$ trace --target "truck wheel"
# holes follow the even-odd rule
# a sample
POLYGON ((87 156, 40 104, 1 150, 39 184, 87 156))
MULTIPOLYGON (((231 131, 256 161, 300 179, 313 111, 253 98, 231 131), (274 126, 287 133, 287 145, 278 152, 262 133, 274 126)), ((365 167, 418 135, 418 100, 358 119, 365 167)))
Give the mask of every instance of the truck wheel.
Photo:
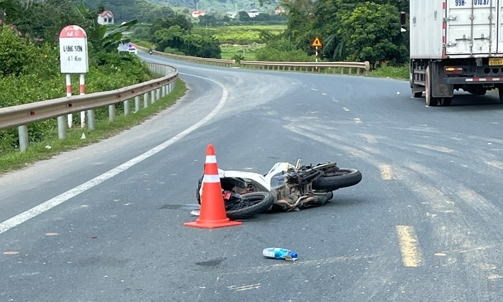
POLYGON ((422 93, 424 92, 413 92, 413 94, 414 98, 418 98, 422 97, 422 93))
POLYGON ((433 97, 432 98, 431 85, 431 79, 430 66, 427 66, 426 71, 425 77, 426 77, 425 93, 426 105, 429 106, 436 106, 438 102, 438 99, 433 97))

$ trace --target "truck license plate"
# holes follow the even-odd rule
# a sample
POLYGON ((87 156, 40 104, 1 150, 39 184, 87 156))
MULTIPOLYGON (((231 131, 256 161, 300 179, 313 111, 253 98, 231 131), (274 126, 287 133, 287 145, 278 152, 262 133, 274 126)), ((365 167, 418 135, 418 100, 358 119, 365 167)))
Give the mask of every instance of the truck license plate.
POLYGON ((489 65, 492 66, 503 65, 503 58, 489 58, 489 65))

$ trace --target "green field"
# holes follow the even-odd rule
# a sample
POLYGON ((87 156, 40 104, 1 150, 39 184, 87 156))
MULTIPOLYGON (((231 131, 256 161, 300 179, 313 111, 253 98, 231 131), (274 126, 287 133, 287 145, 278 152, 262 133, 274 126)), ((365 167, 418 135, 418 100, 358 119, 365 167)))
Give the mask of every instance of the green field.
POLYGON ((255 43, 251 45, 221 45, 221 53, 222 59, 236 59, 235 57, 236 55, 240 56, 240 58, 245 60, 250 61, 256 60, 255 53, 256 49, 257 49, 266 45, 264 44, 257 44, 255 43))
POLYGON ((222 59, 235 59, 237 55, 247 60, 256 60, 255 55, 255 51, 260 48, 265 46, 264 42, 261 38, 261 32, 266 32, 272 35, 277 35, 282 33, 286 29, 286 25, 249 25, 237 26, 199 27, 194 27, 191 33, 205 35, 212 35, 221 42, 222 59))
POLYGON ((255 25, 253 26, 230 26, 208 27, 195 27, 192 29, 192 33, 204 35, 213 35, 221 44, 242 45, 250 45, 253 43, 265 43, 260 38, 260 32, 264 31, 270 34, 276 35, 282 33, 286 29, 286 25, 255 25))

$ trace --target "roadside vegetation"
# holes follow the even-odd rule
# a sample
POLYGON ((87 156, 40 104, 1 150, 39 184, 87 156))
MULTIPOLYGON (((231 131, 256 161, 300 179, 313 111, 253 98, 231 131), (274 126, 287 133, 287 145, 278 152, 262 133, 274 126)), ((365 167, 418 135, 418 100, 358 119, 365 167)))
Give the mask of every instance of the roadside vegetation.
MULTIPOLYGON (((150 72, 146 64, 134 54, 117 52, 117 47, 123 40, 123 32, 130 30, 138 21, 132 20, 111 28, 98 24, 96 18, 98 11, 88 9, 82 5, 75 5, 67 1, 26 2, 11 0, 3 0, 0 4, 0 85, 0 108, 62 97, 66 96, 66 87, 65 76, 60 73, 59 50, 59 33, 63 27, 69 24, 77 24, 87 32, 89 52, 89 71, 85 76, 85 92, 89 93, 112 90, 146 81, 159 76, 150 72), (37 25, 43 14, 46 18, 50 14, 51 18, 45 20, 45 26, 37 25), (61 11, 59 5, 65 6, 65 10, 61 11)), ((35 160, 47 158, 59 152, 94 142, 135 125, 144 120, 148 115, 158 111, 172 103, 185 92, 185 87, 180 80, 176 91, 145 110, 126 116, 121 115, 122 105, 117 105, 117 119, 113 122, 108 122, 108 108, 95 109, 96 121, 96 130, 86 131, 77 127, 79 123, 79 114, 74 114, 74 127, 68 129, 67 140, 57 140, 57 123, 54 118, 28 125, 30 147, 27 152, 21 153, 18 148, 18 128, 0 130, 0 173, 22 166, 35 160), (80 140, 81 135, 85 132, 86 140, 80 140)), ((72 90, 74 94, 79 94, 79 82, 78 75, 72 75, 72 90)))
MULTIPOLYGON (((26 152, 20 152, 15 148, 11 148, 3 149, 0 153, 0 174, 16 169, 25 167, 39 160, 48 159, 62 152, 85 146, 105 139, 140 124, 155 114, 175 103, 177 99, 184 95, 186 91, 186 87, 184 82, 178 79, 175 86, 174 90, 169 94, 137 112, 126 115, 120 114, 123 110, 122 105, 117 106, 117 115, 114 121, 110 122, 104 111, 101 117, 96 117, 96 130, 91 130, 84 128, 80 128, 76 126, 67 130, 67 137, 63 140, 59 140, 57 132, 57 127, 48 127, 40 125, 46 122, 41 122, 33 124, 35 128, 45 128, 43 138, 32 142, 26 152)), ((135 111, 131 108, 131 112, 135 111)))

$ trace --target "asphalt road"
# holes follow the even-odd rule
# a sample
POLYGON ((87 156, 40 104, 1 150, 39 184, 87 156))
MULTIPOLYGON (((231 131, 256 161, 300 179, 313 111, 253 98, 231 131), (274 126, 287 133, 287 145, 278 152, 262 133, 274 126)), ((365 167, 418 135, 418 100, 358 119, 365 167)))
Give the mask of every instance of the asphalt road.
POLYGON ((495 94, 479 97, 462 94, 448 107, 426 107, 423 99, 411 99, 407 82, 365 77, 256 71, 203 66, 148 56, 147 60, 170 64, 178 69, 190 90, 177 104, 141 125, 100 143, 67 153, 0 177, 0 301, 500 301, 503 294, 503 250, 502 159, 501 115, 503 108, 495 94), (334 198, 326 206, 295 212, 260 215, 238 226, 211 230, 186 227, 182 223, 196 220, 188 212, 196 208, 195 189, 203 170, 206 148, 209 143, 214 144, 219 168, 265 173, 276 161, 294 161, 299 158, 305 163, 336 161, 340 167, 358 168, 363 173, 363 181, 356 186, 335 191, 334 198), (261 254, 265 247, 285 247, 297 252, 300 258, 294 262, 266 259, 261 254))

